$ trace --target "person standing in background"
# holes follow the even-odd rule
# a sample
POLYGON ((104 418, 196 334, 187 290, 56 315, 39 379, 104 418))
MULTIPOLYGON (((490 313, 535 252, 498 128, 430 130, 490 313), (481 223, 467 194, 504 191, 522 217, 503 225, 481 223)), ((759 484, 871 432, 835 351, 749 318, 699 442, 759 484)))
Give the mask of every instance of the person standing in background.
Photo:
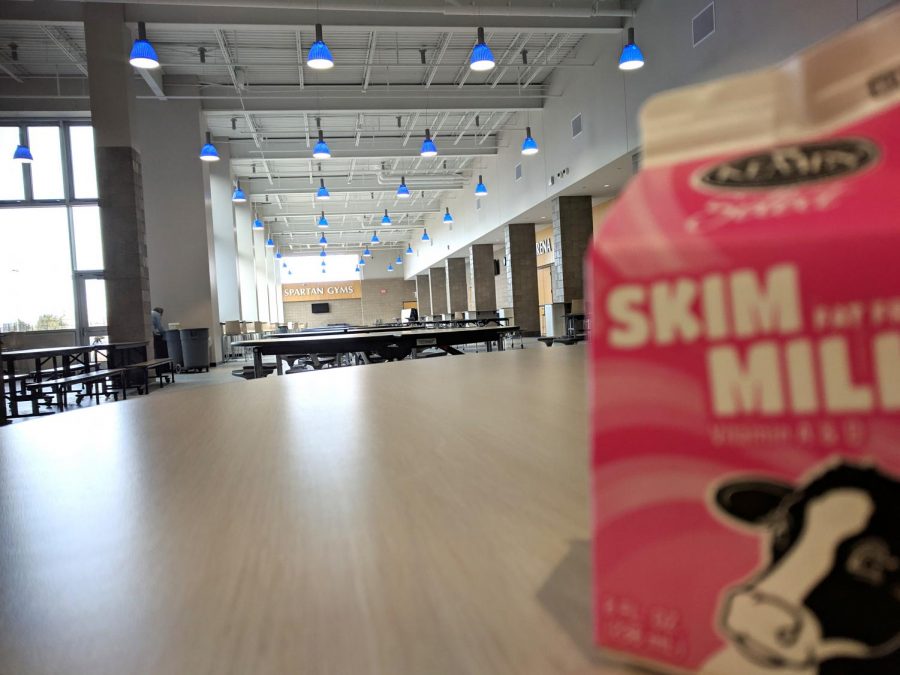
POLYGON ((151 321, 153 338, 153 342, 155 358, 164 358, 168 356, 167 344, 165 338, 161 319, 164 311, 163 307, 154 307, 151 312, 151 321))

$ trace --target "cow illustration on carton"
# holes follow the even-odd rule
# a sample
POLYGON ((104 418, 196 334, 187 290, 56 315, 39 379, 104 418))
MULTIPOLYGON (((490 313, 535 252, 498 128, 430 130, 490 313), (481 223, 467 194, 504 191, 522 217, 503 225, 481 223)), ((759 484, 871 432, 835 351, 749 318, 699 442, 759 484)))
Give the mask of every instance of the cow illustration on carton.
POLYGON ((716 490, 713 509, 734 524, 760 530, 767 553, 765 565, 755 575, 727 591, 720 605, 719 631, 729 644, 707 662, 702 672, 720 675, 788 674, 793 675, 890 675, 900 673, 900 483, 873 467, 844 463, 829 466, 800 488, 765 478, 731 479, 716 490))

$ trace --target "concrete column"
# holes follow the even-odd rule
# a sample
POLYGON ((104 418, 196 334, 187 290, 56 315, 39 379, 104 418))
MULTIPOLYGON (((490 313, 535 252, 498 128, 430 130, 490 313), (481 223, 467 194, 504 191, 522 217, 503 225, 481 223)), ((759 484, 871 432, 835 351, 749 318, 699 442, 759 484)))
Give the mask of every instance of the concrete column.
POLYGON ((473 289, 474 306, 469 308, 474 311, 496 311, 496 290, 494 277, 493 254, 493 246, 489 244, 477 244, 469 247, 469 260, 470 284, 473 289))
POLYGON ((143 160, 143 173, 148 261, 152 302, 166 308, 165 320, 181 323, 182 328, 208 328, 210 332, 211 362, 221 362, 221 329, 219 318, 214 232, 208 167, 196 157, 204 138, 205 126, 201 126, 202 116, 199 101, 193 100, 139 100, 135 105, 136 136, 143 160))
POLYGON ((254 230, 253 235, 254 246, 253 250, 255 273, 255 284, 257 297, 258 315, 258 320, 262 322, 269 322, 269 303, 266 267, 266 258, 267 254, 265 244, 267 236, 266 231, 254 230))
POLYGON ((593 228, 591 196, 577 196, 575 197, 560 197, 552 199, 554 261, 553 276, 553 299, 555 303, 570 302, 574 299, 584 299, 584 258, 592 236, 593 228))
POLYGON ((150 309, 151 304, 144 210, 141 157, 132 144, 131 105, 134 99, 132 85, 132 67, 127 63, 132 38, 125 26, 123 5, 88 3, 83 6, 85 38, 88 68, 91 74, 88 81, 94 137, 105 272, 109 337, 111 342, 130 341, 151 341, 150 309))
POLYGON ((258 300, 256 290, 256 280, 254 254, 254 232, 252 228, 252 212, 249 203, 237 204, 231 203, 229 195, 229 203, 233 204, 237 253, 237 260, 241 311, 240 320, 245 321, 259 321, 258 300))
POLYGON ((533 224, 512 224, 505 227, 505 249, 507 260, 507 278, 511 291, 515 320, 524 335, 540 335, 540 319, 538 301, 538 286, 535 239, 535 228, 533 224))
POLYGON ((466 275, 466 262, 464 258, 448 258, 445 263, 447 283, 447 307, 450 314, 467 311, 468 305, 466 275))
POLYGON ((232 188, 230 165, 230 149, 227 143, 220 142, 216 144, 221 161, 208 163, 210 201, 211 215, 213 226, 216 267, 216 278, 217 298, 219 314, 222 321, 241 320, 241 299, 238 269, 237 233, 235 226, 235 205, 231 202, 232 188))
POLYGON ((429 268, 430 284, 430 292, 432 313, 436 315, 441 314, 446 314, 448 310, 447 305, 447 279, 445 267, 429 268))
POLYGON ((419 317, 422 318, 432 314, 430 286, 430 278, 428 274, 416 275, 417 304, 419 317))

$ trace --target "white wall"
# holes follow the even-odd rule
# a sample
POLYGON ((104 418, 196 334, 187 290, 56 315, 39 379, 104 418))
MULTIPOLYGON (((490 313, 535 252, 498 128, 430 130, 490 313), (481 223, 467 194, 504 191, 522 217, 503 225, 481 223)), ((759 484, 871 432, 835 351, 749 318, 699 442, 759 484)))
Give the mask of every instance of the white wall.
POLYGON ((259 321, 258 300, 256 290, 256 276, 254 254, 254 233, 252 229, 252 212, 249 204, 235 204, 233 208, 235 227, 241 317, 241 321, 259 321))
POLYGON ((207 163, 209 178, 209 206, 213 227, 216 268, 216 285, 219 314, 222 321, 241 319, 241 300, 239 287, 236 236, 233 204, 231 200, 232 189, 228 145, 220 142, 217 147, 221 158, 219 162, 207 163))
POLYGON ((151 303, 165 308, 165 322, 179 322, 184 327, 206 327, 210 329, 213 357, 217 361, 221 359, 220 329, 215 284, 215 266, 211 225, 208 221, 204 168, 196 155, 202 142, 200 105, 198 101, 171 101, 140 100, 135 106, 134 141, 141 154, 143 190, 151 303))
POLYGON ((559 69, 551 82, 543 111, 519 118, 518 127, 530 126, 542 152, 532 157, 521 157, 522 132, 501 133, 497 157, 476 159, 473 180, 462 193, 455 194, 440 207, 449 206, 455 221, 452 231, 434 216, 428 224, 432 245, 411 242, 416 251, 403 272, 409 279, 498 227, 519 220, 522 214, 640 146, 637 111, 649 96, 669 88, 776 63, 812 43, 898 0, 716 0, 716 32, 694 49, 691 38, 691 18, 711 0, 642 0, 635 17, 636 39, 648 61, 643 69, 623 74, 616 66, 625 35, 585 36, 573 60, 579 63, 595 63, 591 68, 559 69), (478 173, 482 173, 490 194, 482 200, 481 211, 475 210, 474 186, 478 173), (571 137, 571 119, 581 112, 584 130, 576 140, 571 137), (548 176, 568 167, 569 174, 550 188, 548 176), (523 179, 514 181, 514 166, 523 163, 523 179))

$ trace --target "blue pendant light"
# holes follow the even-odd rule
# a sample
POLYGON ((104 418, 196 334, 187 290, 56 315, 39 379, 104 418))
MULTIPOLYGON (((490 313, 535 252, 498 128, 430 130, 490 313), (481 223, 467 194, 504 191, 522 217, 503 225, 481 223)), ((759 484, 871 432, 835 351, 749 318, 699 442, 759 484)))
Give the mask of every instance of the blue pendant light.
POLYGON ((293 274, 292 270, 288 270, 288 275, 292 275, 293 274))
POLYGON ((269 248, 274 248, 275 244, 272 238, 269 238, 266 242, 265 246, 269 248))
POLYGON ((324 232, 320 238, 319 243, 319 244, 323 246, 323 247, 328 245, 328 242, 324 234, 324 232))
POLYGON ((13 160, 23 164, 31 163, 33 161, 33 157, 29 147, 24 145, 17 145, 15 152, 14 150, 13 160))
POLYGON ((247 197, 243 190, 240 188, 239 183, 236 183, 235 189, 232 197, 232 201, 236 203, 243 203, 247 202, 247 197))
POLYGON ((411 244, 409 244, 407 250, 406 249, 406 254, 409 255, 413 254, 413 250, 411 246, 411 244))
POLYGON ((377 235, 377 231, 374 231, 370 243, 375 244, 376 244, 380 243, 380 239, 377 235))
POLYGON ((357 264, 355 270, 356 273, 359 273, 361 271, 360 268, 359 264, 357 264))
POLYGON ((315 40, 309 49, 307 61, 307 66, 313 69, 320 70, 326 70, 334 67, 334 61, 331 53, 323 38, 322 24, 315 24, 315 40))
POLYGON ((402 257, 399 255, 398 255, 395 262, 396 265, 402 265, 403 263, 402 257))
POLYGON ((208 162, 212 162, 219 161, 220 158, 216 148, 213 144, 211 138, 211 133, 207 131, 206 134, 206 142, 202 147, 199 156, 200 160, 208 162))
POLYGON ((283 254, 279 251, 277 252, 276 252, 274 256, 276 260, 280 260, 283 258, 283 254))
POLYGON ((326 273, 326 269, 323 265, 321 272, 324 274, 326 273))
POLYGON ((437 156, 438 152, 436 145, 432 139, 430 129, 425 129, 425 138, 423 141, 420 153, 421 157, 432 157, 437 156))
POLYGON ((538 145, 532 136, 531 128, 529 125, 526 129, 526 136, 523 142, 521 153, 523 155, 533 155, 538 153, 539 151, 538 145))
POLYGON ((394 270, 393 265, 389 263, 387 267, 387 271, 389 272, 393 272, 394 270))
POLYGON ((321 216, 318 221, 317 225, 318 227, 323 229, 328 227, 329 225, 328 220, 326 219, 324 211, 322 211, 321 216))
POLYGON ((316 195, 316 199, 321 200, 330 200, 330 194, 327 188, 324 183, 324 179, 320 177, 320 186, 318 190, 316 195))
POLYGON ((472 52, 470 59, 470 69, 474 71, 481 72, 489 71, 495 67, 495 63, 493 55, 485 40, 485 36, 483 27, 478 27, 477 32, 477 42, 472 52))
POLYGON ((449 211, 449 207, 447 207, 446 210, 445 214, 443 218, 443 222, 448 225, 454 224, 454 220, 452 216, 449 211))
POLYGON ((256 230, 263 230, 264 228, 264 223, 258 218, 254 220, 253 225, 253 229, 256 230))
POLYGON ((406 199, 410 198, 410 192, 408 188, 405 183, 405 177, 401 177, 401 183, 397 190, 396 195, 398 199, 406 199))
POLYGON ((130 53, 129 62, 133 67, 141 69, 154 69, 159 68, 160 64, 157 54, 151 43, 147 40, 145 22, 138 22, 138 37, 134 42, 130 53))
POLYGON ((488 195, 488 191, 483 181, 483 176, 479 174, 479 181, 475 189, 475 195, 481 197, 479 196, 484 196, 488 195))
POLYGON ((427 228, 423 228, 423 234, 421 238, 422 241, 430 241, 430 238, 427 232, 427 228))
POLYGON ((623 47, 618 64, 619 70, 634 70, 639 69, 644 66, 645 61, 644 56, 641 50, 636 44, 634 38, 634 27, 628 29, 628 43, 623 47))
POLYGON ((325 249, 323 248, 320 253, 320 257, 324 258, 327 257, 327 254, 325 249))
POLYGON ((323 268, 326 267, 326 261, 324 259, 321 261, 321 265, 323 268))
POLYGON ((318 140, 313 151, 313 157, 317 159, 328 159, 332 157, 329 146, 325 143, 323 131, 321 127, 321 118, 317 118, 318 136, 318 140))
POLYGON ((358 263, 358 266, 362 267, 365 266, 366 262, 362 254, 358 263))
POLYGON ((386 208, 384 214, 384 215, 381 221, 383 225, 391 225, 392 222, 388 214, 388 210, 386 208))
POLYGON ((369 249, 367 245, 363 252, 363 256, 365 257, 369 257, 372 255, 370 250, 369 249))
POLYGON ((288 266, 286 262, 282 262, 282 268, 287 270, 288 266))

